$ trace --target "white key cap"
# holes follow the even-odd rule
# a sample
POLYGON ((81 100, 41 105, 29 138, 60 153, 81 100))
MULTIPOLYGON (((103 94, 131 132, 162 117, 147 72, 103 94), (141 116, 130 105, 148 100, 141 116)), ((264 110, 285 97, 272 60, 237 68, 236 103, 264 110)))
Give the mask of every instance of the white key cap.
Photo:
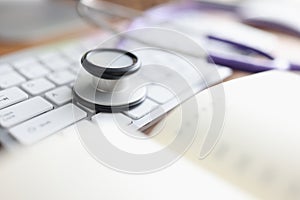
POLYGON ((142 104, 131 110, 124 112, 125 114, 134 119, 139 119, 143 117, 144 116, 149 113, 157 107, 158 107, 158 104, 148 99, 146 99, 142 104))
POLYGON ((130 125, 132 123, 132 119, 128 117, 121 113, 98 113, 92 117, 92 121, 99 124, 100 126, 100 123, 105 123, 107 121, 112 121, 117 125, 123 126, 130 125))
POLYGON ((99 130, 103 131, 103 133, 109 133, 110 136, 115 133, 120 131, 123 132, 122 135, 128 133, 133 133, 137 130, 139 130, 135 127, 131 126, 133 122, 131 118, 128 117, 121 113, 98 113, 92 117, 92 122, 96 125, 98 126, 99 130))
POLYGON ((38 63, 40 64, 36 64, 26 67, 22 67, 24 68, 19 69, 20 73, 22 74, 29 79, 32 79, 41 77, 47 75, 49 72, 49 70, 45 68, 42 64, 38 63))
POLYGON ((18 69, 29 66, 33 65, 39 62, 34 58, 24 58, 19 60, 18 60, 12 63, 13 66, 18 69))
POLYGON ((72 90, 66 86, 63 86, 48 92, 45 95, 45 97, 57 105, 61 105, 66 103, 72 100, 72 90))
POLYGON ((64 128, 86 117, 88 115, 76 106, 72 104, 69 104, 54 110, 32 119, 11 129, 10 128, 10 133, 19 141, 24 144, 32 144, 46 137, 51 135, 64 128))
POLYGON ((47 80, 43 78, 39 78, 41 79, 37 79, 29 81, 23 84, 22 83, 22 88, 26 91, 30 93, 32 95, 36 95, 47 91, 55 87, 55 85, 47 80))
POLYGON ((70 60, 59 55, 55 55, 55 56, 50 57, 42 60, 42 61, 46 66, 52 70, 56 71, 57 70, 64 69, 70 66, 70 60))
POLYGON ((148 89, 147 92, 148 97, 157 102, 161 104, 163 104, 167 102, 176 96, 172 94, 172 92, 168 90, 168 89, 158 85, 156 85, 152 84, 154 85, 149 85, 147 89, 148 89))
POLYGON ((0 125, 4 127, 10 127, 24 121, 43 113, 52 109, 53 105, 48 102, 41 97, 35 97, 33 98, 28 100, 14 105, 4 109, 0 110, 0 125))
POLYGON ((10 65, 6 64, 0 64, 0 73, 1 75, 5 73, 13 71, 12 67, 10 65))
POLYGON ((50 74, 48 77, 50 80, 59 85, 62 85, 70 82, 74 80, 77 77, 74 74, 68 71, 64 70, 65 71, 61 71, 50 74))
POLYGON ((4 108, 19 102, 24 100, 28 98, 28 95, 20 89, 16 87, 13 87, 8 89, 0 91, 0 109, 4 108))
POLYGON ((11 72, 1 75, 0 76, 0 88, 4 88, 3 89, 13 86, 17 85, 25 81, 25 80, 22 76, 15 72, 11 72))

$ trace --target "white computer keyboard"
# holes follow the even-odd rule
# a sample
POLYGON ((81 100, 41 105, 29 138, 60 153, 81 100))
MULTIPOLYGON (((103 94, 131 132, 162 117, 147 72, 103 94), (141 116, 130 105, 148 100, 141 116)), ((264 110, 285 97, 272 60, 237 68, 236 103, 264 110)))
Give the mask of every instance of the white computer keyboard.
MULTIPOLYGON (((0 140, 3 146, 20 143, 25 144, 32 144, 53 134, 81 120, 86 119, 96 120, 98 114, 72 101, 72 85, 74 82, 80 66, 80 59, 83 53, 101 42, 106 35, 99 34, 80 39, 28 50, 5 56, 0 58, 0 140)), ((147 99, 139 106, 129 111, 118 114, 127 125, 139 129, 148 125, 156 119, 170 110, 180 103, 171 92, 160 86, 155 83, 148 85, 148 90, 147 99), (156 108, 160 108, 160 112, 154 112, 156 108)), ((230 75, 231 71, 226 68, 220 68, 220 75, 224 78, 230 75)), ((195 88, 198 92, 204 89, 203 84, 200 84, 195 88)), ((166 74, 160 74, 159 78, 171 78, 166 74)), ((164 59, 159 56, 154 59, 164 59)), ((148 78, 151 79, 151 73, 148 78)))

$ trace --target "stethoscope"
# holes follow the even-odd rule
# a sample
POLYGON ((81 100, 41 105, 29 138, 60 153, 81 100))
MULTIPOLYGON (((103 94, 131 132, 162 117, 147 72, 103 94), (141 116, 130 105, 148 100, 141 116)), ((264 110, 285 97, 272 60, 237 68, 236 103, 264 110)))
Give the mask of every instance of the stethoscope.
POLYGON ((91 50, 84 54, 81 60, 81 64, 85 71, 79 74, 73 88, 74 99, 85 106, 98 112, 119 112, 131 109, 139 105, 145 100, 147 92, 146 86, 137 86, 141 83, 137 74, 140 69, 142 64, 139 58, 135 54, 121 49, 100 48, 98 49, 91 50))
MULTIPOLYGON (((150 26, 175 18, 181 14, 186 12, 211 10, 224 11, 231 13, 240 21, 244 23, 264 28, 271 29, 300 37, 300 29, 296 25, 294 26, 279 19, 272 21, 264 16, 263 10, 268 11, 268 15, 274 16, 273 18, 277 16, 276 12, 272 13, 272 9, 269 9, 270 5, 276 6, 269 3, 265 3, 261 2, 257 3, 250 1, 240 5, 230 5, 219 3, 211 3, 208 1, 194 1, 190 0, 182 1, 176 1, 155 7, 143 12, 138 11, 127 7, 103 1, 95 0, 80 0, 78 6, 78 14, 88 21, 100 27, 115 33, 120 32, 107 20, 102 20, 106 17, 111 18, 120 18, 130 20, 130 24, 126 29, 128 30, 150 26), (256 17, 258 8, 260 12, 261 18, 256 17)), ((226 66, 233 69, 251 72, 258 72, 275 69, 286 70, 300 70, 300 65, 296 63, 292 63, 282 58, 278 58, 268 51, 248 44, 241 41, 234 41, 225 39, 217 35, 207 33, 206 38, 208 41, 217 42, 224 46, 228 46, 233 49, 238 50, 231 52, 227 51, 217 52, 208 48, 209 53, 208 60, 220 65, 226 66), (262 57, 263 59, 257 59, 257 57, 262 57)), ((281 4, 276 7, 285 9, 285 4, 281 4)), ((133 40, 136 38, 123 38, 133 40)))
MULTIPOLYGON (((75 98, 81 103, 91 108, 96 108, 97 111, 112 112, 118 112, 134 108, 143 102, 146 96, 147 90, 145 86, 136 89, 135 95, 131 95, 135 85, 134 78, 136 78, 135 74, 140 70, 142 61, 134 54, 118 48, 111 49, 95 49, 88 52, 82 57, 81 64, 88 74, 83 75, 79 80, 79 84, 75 84, 73 89, 75 98)), ((129 29, 146 26, 150 23, 165 20, 181 12, 186 12, 197 9, 208 9, 199 2, 188 1, 183 3, 169 4, 157 8, 151 9, 144 14, 126 7, 111 4, 107 2, 88 0, 80 0, 78 8, 79 13, 93 23, 94 23, 117 34, 119 32, 105 20, 101 20, 93 16, 93 14, 97 15, 99 11, 103 14, 112 17, 116 16, 133 20, 128 28, 129 29)), ((290 63, 282 59, 276 58, 268 52, 247 45, 226 40, 222 38, 212 35, 207 35, 207 39, 229 45, 239 51, 232 53, 209 51, 209 55, 208 60, 217 64, 227 66, 234 69, 252 72, 259 72, 273 69, 290 70, 300 70, 300 65, 290 63), (252 56, 254 54, 267 59, 262 61, 252 56)), ((209 8, 234 11, 236 8, 221 7, 210 4, 209 8)), ((137 38, 122 38, 135 40, 137 38)), ((121 47, 122 41, 116 47, 121 47)))

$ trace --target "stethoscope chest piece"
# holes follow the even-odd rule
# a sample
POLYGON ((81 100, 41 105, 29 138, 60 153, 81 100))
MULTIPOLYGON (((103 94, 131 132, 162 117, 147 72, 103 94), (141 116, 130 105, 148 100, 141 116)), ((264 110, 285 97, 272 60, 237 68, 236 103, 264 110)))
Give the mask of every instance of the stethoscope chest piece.
POLYGON ((91 109, 95 109, 98 112, 119 112, 131 109, 137 106, 143 102, 146 96, 147 91, 140 78, 138 72, 141 67, 141 63, 137 56, 132 53, 118 49, 105 49, 104 48, 91 50, 84 54, 81 60, 81 63, 84 70, 81 70, 73 87, 74 100, 91 109))

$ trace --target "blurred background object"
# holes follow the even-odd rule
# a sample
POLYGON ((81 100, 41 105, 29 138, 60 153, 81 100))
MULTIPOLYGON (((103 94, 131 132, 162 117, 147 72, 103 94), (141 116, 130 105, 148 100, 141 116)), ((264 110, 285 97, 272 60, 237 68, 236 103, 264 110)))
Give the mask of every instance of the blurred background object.
MULTIPOLYGON (((76 5, 79 0, 22 0, 0 0, 0 42, 29 42, 45 39, 83 28, 82 27, 86 25, 76 12, 76 5)), ((237 12, 244 18, 244 22, 253 25, 263 26, 260 20, 268 20, 268 29, 273 25, 274 21, 284 23, 288 25, 283 27, 285 30, 297 29, 296 32, 300 32, 298 26, 298 19, 300 19, 295 8, 300 5, 297 0, 291 0, 279 2, 278 1, 270 0, 259 1, 255 0, 193 0, 196 2, 200 2, 213 5, 221 5, 231 7, 239 7, 237 12)), ((102 0, 88 1, 85 2, 102 2, 119 6, 121 6, 124 14, 127 8, 138 11, 144 11, 158 5, 170 2, 174 3, 178 2, 188 2, 185 0, 149 0, 145 1, 141 0, 102 0)), ((100 19, 106 17, 98 14, 100 19)), ((107 12, 111 12, 108 8, 107 12)))
POLYGON ((39 0, 18 0, 6 1, 0 0, 0 41, 4 43, 19 42, 30 42, 42 40, 57 36, 69 32, 77 30, 83 26, 84 24, 77 14, 75 8, 75 3, 72 1, 39 0))
POLYGON ((261 1, 253 0, 251 1, 246 1, 240 5, 238 12, 242 17, 243 23, 265 29, 278 31, 299 37, 300 37, 300 15, 299 13, 300 3, 295 1, 275 1, 269 0, 261 1))
MULTIPOLYGON (((73 36, 80 36, 92 30, 115 30, 114 33, 126 30, 127 26, 138 17, 142 17, 148 22, 155 21, 158 15, 168 15, 167 9, 161 9, 154 13, 144 11, 154 7, 168 3, 176 4, 187 4, 190 2, 202 3, 202 5, 209 5, 213 8, 225 8, 226 16, 222 13, 222 9, 218 11, 209 12, 204 8, 196 6, 197 12, 202 15, 199 20, 195 21, 198 27, 211 27, 201 21, 215 17, 218 24, 222 24, 224 20, 229 14, 232 17, 227 20, 242 22, 246 24, 268 30, 273 29, 286 33, 300 36, 300 25, 298 10, 300 3, 296 0, 279 1, 273 0, 172 0, 71 0, 0 0, 0 43, 2 47, 0 53, 5 52, 10 52, 11 44, 18 45, 28 43, 32 44, 37 41, 48 41, 51 37, 53 42, 62 36, 70 38, 73 36), (76 4, 79 2, 87 2, 92 4, 90 5, 100 4, 96 10, 91 7, 84 12, 80 12, 76 13, 76 4), (121 18, 125 22, 122 27, 118 29, 119 24, 114 22, 120 21, 121 18), (91 22, 97 25, 96 27, 90 26, 85 22, 91 22)), ((181 12, 184 8, 179 5, 177 10, 181 12)), ((147 23, 146 26, 151 26, 151 23, 147 23)), ((212 23, 212 27, 218 25, 212 23)))

